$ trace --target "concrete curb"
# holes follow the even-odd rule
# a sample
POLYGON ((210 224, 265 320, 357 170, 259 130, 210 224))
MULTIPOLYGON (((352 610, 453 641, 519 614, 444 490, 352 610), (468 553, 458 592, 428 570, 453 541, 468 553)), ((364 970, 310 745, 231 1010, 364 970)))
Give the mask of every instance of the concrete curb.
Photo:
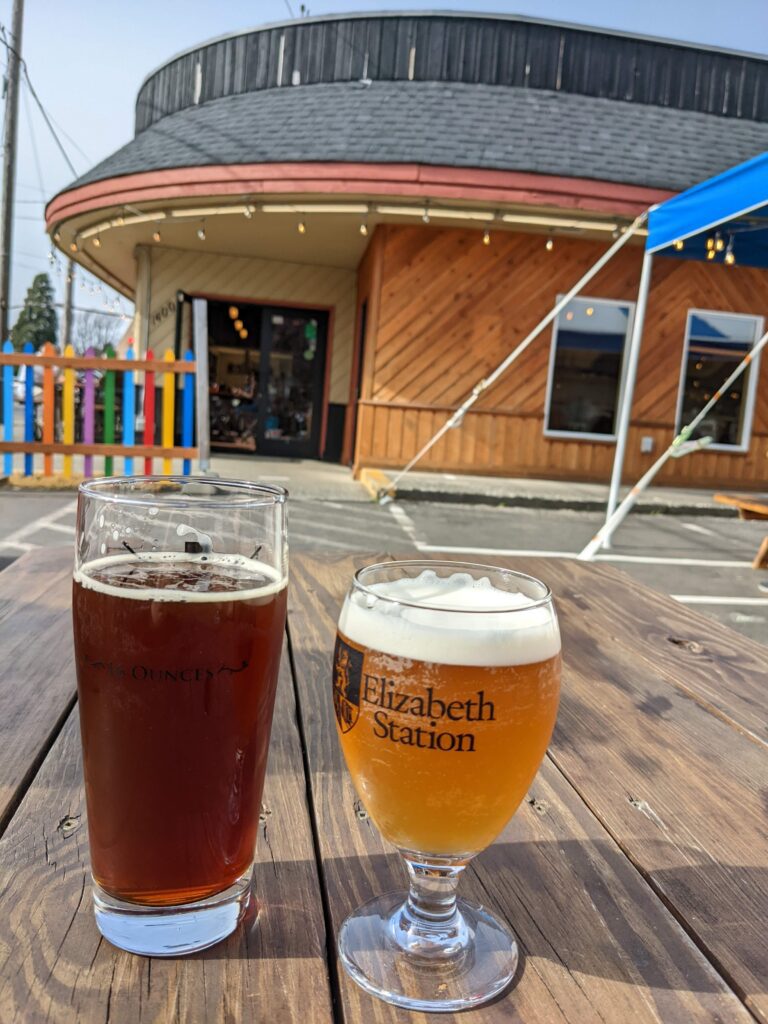
MULTIPOLYGON (((513 508, 568 509, 589 512, 605 512, 605 502, 599 502, 592 499, 563 499, 532 495, 488 495, 475 492, 465 492, 439 491, 398 488, 396 498, 403 501, 487 505, 487 506, 513 508)), ((734 518, 734 510, 718 505, 644 503, 640 502, 634 506, 631 513, 720 517, 734 518)))

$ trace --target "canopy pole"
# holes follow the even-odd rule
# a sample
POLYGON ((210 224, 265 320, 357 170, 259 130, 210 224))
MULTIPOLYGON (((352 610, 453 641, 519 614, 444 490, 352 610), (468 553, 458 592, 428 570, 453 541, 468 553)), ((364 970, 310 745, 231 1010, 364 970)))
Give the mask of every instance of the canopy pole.
POLYGON ((475 403, 483 392, 489 388, 556 317, 559 313, 599 272, 641 227, 647 218, 648 212, 644 210, 570 290, 562 297, 550 311, 510 354, 506 357, 488 377, 480 380, 462 405, 454 411, 446 422, 395 477, 391 483, 379 492, 379 501, 392 500, 397 484, 451 428, 460 426, 465 414, 475 403))
POLYGON ((207 299, 195 298, 192 302, 193 326, 193 342, 196 364, 196 399, 195 403, 199 468, 200 473, 206 474, 210 467, 210 438, 208 340, 207 299))
MULTIPOLYGON (((635 314, 627 358, 627 366, 620 398, 615 451, 607 505, 605 523, 609 521, 618 503, 623 468, 639 359, 652 272, 653 255, 646 250, 643 259, 635 314)), ((610 530, 604 537, 603 546, 610 548, 610 530)))
POLYGON ((707 442, 703 439, 695 442, 689 442, 689 438, 700 422, 704 419, 711 409, 768 343, 768 332, 766 332, 689 424, 681 429, 668 448, 632 488, 629 493, 596 535, 586 546, 578 556, 578 560, 592 560, 604 544, 605 537, 611 535, 631 510, 639 496, 670 457, 679 457, 704 446, 707 442))

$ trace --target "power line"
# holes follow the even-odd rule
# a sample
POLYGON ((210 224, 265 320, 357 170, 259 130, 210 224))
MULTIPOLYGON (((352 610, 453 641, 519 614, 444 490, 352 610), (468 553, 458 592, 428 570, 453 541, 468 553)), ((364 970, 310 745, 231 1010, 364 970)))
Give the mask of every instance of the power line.
POLYGON ((8 52, 15 54, 19 61, 26 83, 55 142, 60 152, 74 177, 77 177, 77 172, 55 130, 48 114, 37 94, 32 84, 25 59, 11 46, 7 39, 5 27, 0 23, 0 40, 8 52))
POLYGON ((29 107, 29 98, 26 90, 22 90, 24 101, 31 146, 39 184, 42 192, 46 192, 39 156, 34 128, 29 107))

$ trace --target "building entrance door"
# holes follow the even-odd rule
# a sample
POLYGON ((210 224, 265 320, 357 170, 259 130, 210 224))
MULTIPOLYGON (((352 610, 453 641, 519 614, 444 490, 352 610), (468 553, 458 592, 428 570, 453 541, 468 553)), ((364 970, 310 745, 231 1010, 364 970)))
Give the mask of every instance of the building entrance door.
POLYGON ((210 440, 212 448, 288 457, 316 457, 320 455, 327 334, 327 312, 319 311, 208 300, 210 415, 210 440))

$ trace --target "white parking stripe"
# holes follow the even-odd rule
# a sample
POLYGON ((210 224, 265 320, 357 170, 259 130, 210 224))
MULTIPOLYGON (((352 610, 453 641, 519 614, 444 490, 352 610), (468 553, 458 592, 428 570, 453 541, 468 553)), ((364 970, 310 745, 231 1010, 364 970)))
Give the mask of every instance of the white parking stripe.
MULTIPOLYGON (((595 561, 657 565, 697 566, 715 568, 751 568, 751 562, 747 561, 684 558, 674 557, 607 554, 597 554, 595 561)), ((477 548, 469 546, 456 546, 424 544, 414 541, 420 551, 431 552, 486 554, 519 557, 545 557, 571 559, 577 557, 577 552, 525 549, 477 548)))
POLYGON ((683 528, 699 534, 711 537, 717 535, 712 531, 698 524, 684 522, 680 522, 679 525, 683 528))
POLYGON ((701 595, 685 595, 671 594, 670 596, 679 602, 689 604, 722 605, 761 606, 768 606, 768 598, 732 597, 701 595))
POLYGON ((10 534, 8 534, 0 544, 0 548, 8 546, 28 550, 41 546, 31 543, 27 543, 22 546, 18 543, 37 531, 46 528, 57 528, 53 525, 59 519, 74 512, 78 503, 74 501, 62 506, 53 512, 38 518, 10 534))
POLYGON ((390 513, 398 525, 406 535, 411 542, 420 550, 425 550, 425 545, 418 540, 415 524, 411 518, 397 503, 392 503, 387 506, 390 513))

